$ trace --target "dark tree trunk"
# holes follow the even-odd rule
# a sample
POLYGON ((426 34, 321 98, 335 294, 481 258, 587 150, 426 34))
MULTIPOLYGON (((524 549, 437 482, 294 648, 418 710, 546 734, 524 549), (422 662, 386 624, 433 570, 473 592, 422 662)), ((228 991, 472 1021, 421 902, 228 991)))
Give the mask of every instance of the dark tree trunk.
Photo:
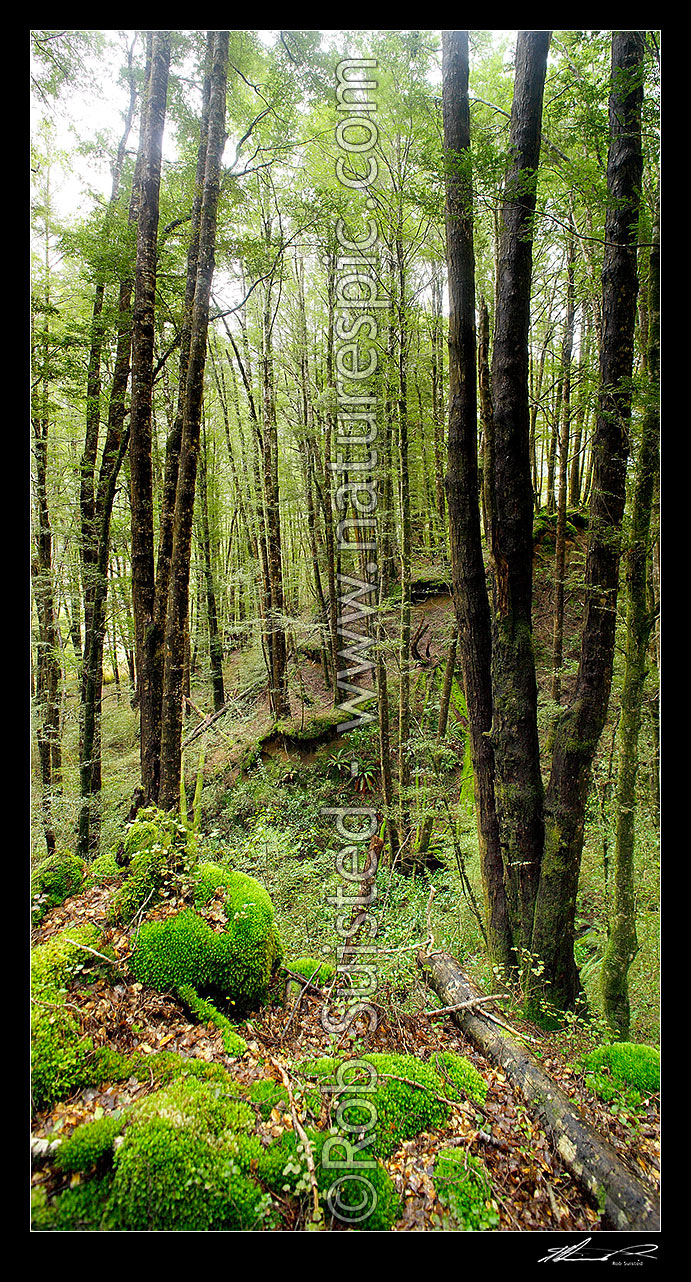
POLYGON ((177 483, 168 602, 165 625, 163 699, 161 722, 161 775, 159 801, 164 809, 174 809, 179 803, 185 662, 185 631, 189 607, 189 582, 192 530, 200 431, 210 295, 214 266, 217 207, 220 187, 220 169, 225 139, 225 119, 229 32, 223 30, 215 35, 209 106, 208 139, 199 238, 199 255, 190 330, 190 349, 185 389, 184 412, 177 483))
POLYGON ((563 388, 559 432, 559 479, 555 549, 555 594, 553 636, 552 686, 551 695, 553 702, 559 705, 561 698, 561 671, 563 663, 564 601, 564 583, 566 560, 567 467, 570 430, 571 384, 571 369, 575 316, 574 287, 574 267, 575 251, 573 241, 570 241, 568 255, 567 310, 562 348, 561 371, 563 388))
POLYGON ((492 716, 490 613, 482 551, 478 497, 474 255, 472 223, 472 186, 469 169, 470 128, 468 94, 468 33, 443 32, 443 90, 444 144, 447 154, 446 218, 449 295, 449 418, 446 490, 448 507, 454 603, 459 631, 459 652, 470 722, 470 734, 481 863, 490 948, 494 961, 505 966, 510 962, 510 938, 494 792, 494 757, 490 735, 492 716))
POLYGON ((650 637, 656 616, 648 601, 647 574, 652 506, 659 464, 659 225, 655 226, 651 253, 648 340, 649 401, 644 414, 637 460, 630 531, 626 559, 627 614, 626 619, 626 656, 619 728, 620 755, 616 797, 616 829, 614 859, 614 889, 608 942, 602 964, 601 981, 606 1021, 617 1040, 628 1040, 630 1027, 628 972, 637 950, 634 867, 636 784, 638 768, 638 744, 650 637))
POLYGON ((532 938, 532 951, 541 958, 545 969, 539 985, 560 1010, 574 1006, 580 988, 573 953, 574 921, 583 836, 585 810, 593 757, 605 722, 611 685, 631 403, 631 382, 637 289, 636 258, 638 208, 642 169, 641 138, 642 71, 644 38, 639 32, 613 32, 608 171, 609 201, 605 229, 605 257, 602 280, 602 334, 599 405, 593 445, 593 475, 586 574, 586 604, 580 661, 574 697, 556 726, 551 775, 545 801, 545 849, 532 938))
POLYGON ((132 525, 132 569, 138 697, 140 712, 140 752, 142 784, 147 804, 158 799, 160 768, 160 713, 154 662, 154 606, 155 602, 152 458, 152 412, 154 325, 159 198, 162 141, 165 118, 170 52, 170 32, 154 30, 149 37, 151 41, 150 74, 141 135, 140 202, 139 206, 133 323, 130 467, 130 490, 132 525))
POLYGON ((211 526, 209 514, 208 489, 207 445, 205 441, 200 458, 200 484, 202 504, 202 545, 209 639, 209 651, 212 685, 215 711, 219 711, 225 702, 223 671, 223 646, 219 626, 212 549, 211 526))
POLYGON ((492 391, 494 434, 492 545, 494 624, 492 659, 493 721, 492 732, 495 767, 495 790, 513 945, 519 954, 529 946, 543 841, 543 794, 537 725, 537 690, 532 640, 533 496, 529 454, 528 349, 532 263, 532 230, 540 150, 542 105, 550 32, 530 31, 518 33, 514 95, 511 117, 509 151, 512 159, 504 191, 497 272, 498 292, 492 357, 492 391))

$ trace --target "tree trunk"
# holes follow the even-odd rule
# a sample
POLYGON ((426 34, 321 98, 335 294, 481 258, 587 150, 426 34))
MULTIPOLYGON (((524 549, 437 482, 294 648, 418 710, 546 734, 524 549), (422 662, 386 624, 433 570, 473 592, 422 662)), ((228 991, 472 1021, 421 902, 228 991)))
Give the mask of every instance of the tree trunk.
POLYGON ((529 946, 543 843, 543 794, 537 724, 537 689, 532 641, 533 496, 529 455, 528 342, 532 265, 532 231, 541 136, 542 103, 550 32, 531 31, 518 33, 514 95, 511 117, 509 149, 512 161, 505 185, 497 269, 498 291, 492 362, 492 394, 495 446, 492 556, 494 603, 494 631, 492 655, 493 725, 496 800, 513 945, 518 959, 529 946))
MULTIPOLYGON (((457 1010, 452 1017, 473 1046, 504 1071, 511 1084, 524 1098, 548 1136, 564 1166, 571 1173, 594 1207, 601 1209, 601 1227, 622 1231, 659 1232, 660 1221, 654 1192, 633 1176, 623 1164, 615 1150, 593 1129, 577 1107, 518 1040, 505 1033, 478 1010, 457 1010)), ((469 1001, 482 995, 471 984, 453 958, 443 951, 419 954, 418 961, 425 976, 446 1007, 469 1001)))
POLYGON ((626 559, 627 614, 626 619, 626 656, 619 728, 620 757, 616 797, 617 814, 614 859, 614 890, 609 935, 601 970, 601 980, 605 1017, 612 1032, 619 1040, 628 1040, 630 1025, 628 972, 637 950, 634 868, 636 781, 638 769, 638 746, 649 641, 655 617, 649 606, 647 590, 647 572, 652 504, 659 467, 659 227, 656 223, 650 259, 650 287, 648 335, 649 399, 643 419, 634 486, 632 515, 626 559))
POLYGON ((160 763, 160 718, 154 667, 153 632, 155 595, 152 460, 152 412, 154 323, 159 197, 162 141, 165 118, 170 52, 170 33, 166 31, 150 32, 151 52, 148 91, 141 128, 141 165, 133 323, 130 467, 130 493, 132 524, 132 570, 137 676, 140 713, 140 752, 142 784, 147 804, 158 799, 160 763))
POLYGON ((161 771, 159 801, 163 809, 174 809, 179 805, 185 671, 185 631, 188 618, 191 544, 205 367, 209 304, 215 257, 216 218, 220 185, 220 170, 225 138, 225 120, 229 33, 222 31, 215 34, 209 106, 208 141, 200 223, 198 267, 190 327, 190 350, 185 388, 184 411, 177 483, 164 647, 163 699, 161 718, 161 771))
POLYGON ((558 705, 561 699, 561 672, 563 661, 564 597, 564 583, 566 560, 567 467, 570 429, 571 383, 571 369, 575 316, 574 289, 574 271, 575 251, 573 239, 569 242, 567 275, 567 308, 561 360, 561 372, 563 387, 560 425, 559 430, 559 480, 555 550, 555 591, 551 698, 558 705))
POLYGON ((606 220, 602 302, 603 332, 600 362, 600 395, 593 447, 593 475, 586 574, 586 603, 580 662, 573 700, 556 726, 551 775, 545 801, 545 849, 531 947, 545 967, 537 986, 560 1011, 573 1007, 579 992, 579 978, 573 955, 574 921, 583 837, 585 810, 593 757, 605 722, 610 694, 614 648, 622 518, 624 509, 637 285, 636 264, 637 220, 642 171, 641 136, 642 74, 644 39, 639 32, 613 32, 608 171, 609 202, 606 220))
POLYGON ((449 417, 446 491, 448 508, 454 604, 459 632, 459 651, 470 723, 470 735, 481 865, 490 951, 497 964, 508 965, 510 958, 510 938, 494 792, 494 756, 490 734, 492 715, 490 613, 482 551, 478 500, 474 257, 472 222, 472 186, 468 165, 470 138, 468 91, 468 32, 443 32, 443 79, 444 145, 448 155, 446 199, 447 255, 449 291, 449 417))

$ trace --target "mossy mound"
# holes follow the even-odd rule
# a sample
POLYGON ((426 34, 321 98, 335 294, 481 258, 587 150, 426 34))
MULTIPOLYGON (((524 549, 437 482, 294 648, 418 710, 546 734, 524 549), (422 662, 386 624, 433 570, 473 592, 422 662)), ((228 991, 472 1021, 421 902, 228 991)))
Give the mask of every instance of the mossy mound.
POLYGON ((107 881, 122 878, 124 870, 117 864, 114 851, 108 851, 96 857, 87 867, 85 885, 99 885, 107 881))
POLYGON ((659 1092, 660 1086, 660 1053, 656 1048, 648 1045, 622 1042, 599 1046, 583 1058, 582 1064, 586 1077, 586 1085, 605 1102, 616 1102, 632 1108, 641 1107, 643 1097, 659 1092))
POLYGON ((77 856, 65 851, 53 855, 41 861, 32 872, 31 879, 32 921, 37 925, 50 909, 63 903, 70 895, 74 894, 81 888, 84 877, 85 865, 77 856))
POLYGON ((499 1215, 496 1205, 492 1201, 492 1183, 489 1173, 482 1160, 459 1148, 451 1148, 440 1151, 435 1160, 433 1180, 440 1201, 447 1210, 451 1221, 450 1228, 463 1231, 478 1231, 491 1230, 499 1226, 499 1215))
POLYGON ((95 1066, 93 1044, 89 1038, 83 1036, 78 1022, 65 1002, 65 989, 74 976, 94 960, 87 950, 98 946, 100 935, 97 926, 86 925, 61 931, 31 952, 31 1044, 32 1064, 31 1075, 33 1104, 37 1110, 66 1097, 92 1079, 95 1066))
POLYGON ((387 1158, 405 1141, 425 1130, 432 1130, 445 1126, 450 1118, 452 1105, 445 1101, 468 1097, 485 1099, 486 1086, 472 1065, 460 1057, 447 1053, 439 1057, 439 1070, 411 1055, 372 1054, 364 1056, 358 1065, 346 1066, 339 1072, 340 1065, 348 1062, 329 1058, 308 1062, 301 1067, 305 1075, 315 1077, 325 1089, 337 1092, 334 1115, 336 1128, 342 1127, 346 1133, 371 1135, 372 1142, 368 1152, 387 1158))
POLYGON ((197 912, 185 910, 162 922, 145 922, 139 931, 130 961, 130 967, 136 979, 160 991, 179 991, 182 985, 188 985, 201 993, 228 1003, 236 1015, 244 1014, 266 1001, 271 979, 282 960, 283 954, 275 923, 273 906, 266 890, 253 878, 219 865, 208 863, 199 868, 197 874, 197 903, 203 908, 218 888, 222 888, 225 925, 217 931, 197 912))
POLYGON ((253 1133, 254 1113, 231 1086, 184 1077, 133 1106, 122 1119, 102 1119, 78 1128, 59 1150, 57 1159, 60 1169, 85 1173, 107 1163, 109 1169, 75 1190, 68 1189, 49 1204, 39 1203, 34 1212, 35 1227, 54 1230, 75 1228, 138 1231, 165 1231, 252 1230, 264 1227, 272 1201, 250 1173, 261 1157, 261 1143, 253 1133))
POLYGON ((178 849, 183 859, 186 852, 187 832, 174 815, 160 811, 155 807, 148 807, 139 811, 136 820, 130 825, 123 844, 125 857, 129 862, 125 880, 114 896, 111 912, 114 921, 126 924, 131 921, 140 910, 155 903, 159 893, 164 871, 173 857, 174 848, 178 849))
MULTIPOLYGON (((306 1134, 311 1147, 320 1202, 323 1210, 344 1226, 360 1231, 389 1231, 401 1214, 402 1204, 394 1183, 384 1166, 367 1153, 358 1156, 354 1163, 348 1162, 348 1154, 340 1139, 306 1127, 306 1134)), ((290 1192, 293 1196, 307 1195, 311 1187, 304 1147, 293 1131, 285 1131, 279 1140, 263 1150, 257 1168, 257 1173, 263 1184, 281 1197, 290 1192)))

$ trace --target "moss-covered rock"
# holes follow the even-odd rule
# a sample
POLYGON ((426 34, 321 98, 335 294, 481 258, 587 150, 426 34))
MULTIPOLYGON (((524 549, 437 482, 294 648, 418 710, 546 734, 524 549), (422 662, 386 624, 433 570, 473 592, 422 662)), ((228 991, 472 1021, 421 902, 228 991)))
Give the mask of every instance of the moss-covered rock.
MULTIPOLYGON (((402 1212, 401 1201, 393 1181, 381 1162, 366 1156, 353 1165, 338 1164, 338 1157, 334 1160, 333 1146, 338 1140, 307 1127, 306 1134, 311 1147, 320 1202, 325 1214, 347 1227, 360 1231, 389 1231, 402 1212), (325 1161, 325 1145, 330 1145, 331 1151, 327 1148, 325 1161)), ((293 1131, 285 1131, 280 1139, 262 1151, 256 1172, 263 1184, 278 1195, 306 1196, 311 1188, 304 1146, 293 1131)))
POLYGON ((108 851, 96 857, 88 866, 86 870, 85 886, 99 885, 110 880, 122 879, 123 869, 117 864, 114 851, 108 851))
POLYGON ((34 1106, 38 1111, 53 1102, 66 1097, 89 1081, 94 1069, 94 1053, 92 1041, 82 1035, 78 1021, 65 1001, 65 988, 77 973, 95 960, 87 950, 98 946, 100 935, 97 926, 86 925, 61 931, 31 952, 31 1013, 32 1095, 34 1106))
POLYGON ((65 851, 54 854, 41 861, 34 869, 31 876, 32 920, 35 924, 39 923, 50 909, 61 904, 71 895, 76 893, 81 887, 84 877, 85 866, 82 860, 69 852, 65 851))
POLYGON ((197 871, 197 902, 202 909, 218 889, 222 890, 224 923, 217 931, 198 913, 188 909, 162 922, 144 923, 139 931, 130 961, 131 970, 138 980, 160 991, 170 990, 179 991, 181 985, 190 985, 200 993, 227 1002, 235 1014, 240 1015, 257 1007, 267 999, 270 981, 281 962, 283 954, 275 923, 273 906, 266 890, 253 878, 216 864, 206 863, 197 871))
POLYGON ((129 923, 143 907, 153 905, 158 897, 164 871, 171 860, 175 846, 185 855, 187 836, 185 828, 174 815, 160 811, 155 807, 148 807, 139 811, 137 817, 128 829, 124 842, 124 854, 129 863, 125 880, 114 896, 111 913, 114 922, 129 923))
POLYGON ((585 1072, 587 1086, 605 1102, 616 1102, 632 1108, 641 1107, 643 1097, 656 1093, 660 1088, 660 1054, 658 1049, 648 1045, 624 1042, 617 1042, 598 1047, 583 1058, 581 1066, 585 1072))
POLYGON ((460 1148, 449 1148, 439 1152, 435 1160, 433 1180, 440 1202, 448 1210, 454 1229, 465 1231, 481 1231, 495 1229, 500 1222, 496 1205, 492 1200, 492 1182, 488 1171, 481 1159, 460 1148))
POLYGON ((120 1117, 106 1116, 76 1127, 72 1134, 60 1144, 55 1158, 57 1168, 66 1173, 82 1173, 91 1171, 101 1162, 112 1155, 115 1140, 122 1130, 123 1123, 120 1117))

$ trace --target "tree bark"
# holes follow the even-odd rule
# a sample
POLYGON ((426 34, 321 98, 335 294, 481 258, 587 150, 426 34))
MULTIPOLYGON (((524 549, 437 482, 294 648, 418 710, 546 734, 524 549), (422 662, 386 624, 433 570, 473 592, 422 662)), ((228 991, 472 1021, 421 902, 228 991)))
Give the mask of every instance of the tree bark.
POLYGON ((199 255, 190 328, 190 348, 185 390, 184 411, 177 483, 169 586, 164 643, 163 700, 161 718, 161 769, 159 801, 163 809, 173 809, 179 805, 185 666, 185 630, 188 617, 191 541, 200 433, 210 296, 215 257, 216 220, 220 185, 220 171, 225 139, 225 120, 229 33, 223 30, 215 35, 209 106, 208 138, 199 237, 199 255))
POLYGON ((656 616, 648 602, 647 575, 652 507, 659 465, 659 224, 655 225, 650 260, 650 292, 648 322, 649 399, 643 419, 636 467, 630 532, 626 558, 626 655, 619 730, 620 755, 616 796, 616 828, 614 858, 614 893, 611 911, 609 935, 601 970, 601 983, 606 1021, 618 1040, 628 1040, 630 1025, 628 972, 637 950, 634 868, 636 785, 638 767, 638 746, 650 637, 656 616))
POLYGON ((593 447, 593 475, 586 574, 586 604, 579 668, 573 700, 556 725, 551 774, 545 801, 545 846, 531 948, 544 964, 544 973, 535 987, 562 1011, 573 1006, 579 993, 579 978, 573 955, 574 924, 587 795, 593 757, 606 719, 612 676, 622 521, 625 499, 637 286, 636 262, 637 222, 642 170, 641 135, 642 76, 644 39, 639 32, 613 32, 608 171, 609 202, 605 228, 605 256, 602 280, 603 335, 600 362, 600 395, 593 447))
POLYGON ((543 843, 543 794, 537 724, 537 689, 532 641, 533 497, 529 454, 528 343, 532 265, 532 226, 536 200, 537 174, 540 151, 542 105, 550 32, 531 31, 518 33, 514 95, 511 116, 509 151, 512 158, 505 184, 497 268, 498 290, 492 361, 492 391, 494 434, 492 553, 494 607, 492 661, 494 775, 496 801, 513 946, 519 962, 529 946, 543 843))
POLYGON ((155 676, 153 634, 155 594, 152 459, 152 412, 154 325, 159 198, 162 141, 165 118, 170 52, 170 34, 167 30, 150 32, 151 50, 148 91, 141 131, 141 164, 133 322, 130 466, 130 492, 132 527, 132 574, 138 695, 140 711, 140 753, 142 784, 147 804, 158 799, 160 764, 160 717, 155 676))
POLYGON ((449 401, 448 458, 446 481, 454 604, 459 632, 459 652, 468 709, 481 865, 490 951, 497 964, 510 964, 510 937, 494 791, 494 754, 490 736, 492 714, 490 613, 482 551, 478 497, 474 255, 472 221, 472 185, 469 168, 470 128, 468 93, 468 33, 463 31, 443 33, 443 92, 444 144, 448 157, 446 196, 447 255, 449 292, 449 401))

